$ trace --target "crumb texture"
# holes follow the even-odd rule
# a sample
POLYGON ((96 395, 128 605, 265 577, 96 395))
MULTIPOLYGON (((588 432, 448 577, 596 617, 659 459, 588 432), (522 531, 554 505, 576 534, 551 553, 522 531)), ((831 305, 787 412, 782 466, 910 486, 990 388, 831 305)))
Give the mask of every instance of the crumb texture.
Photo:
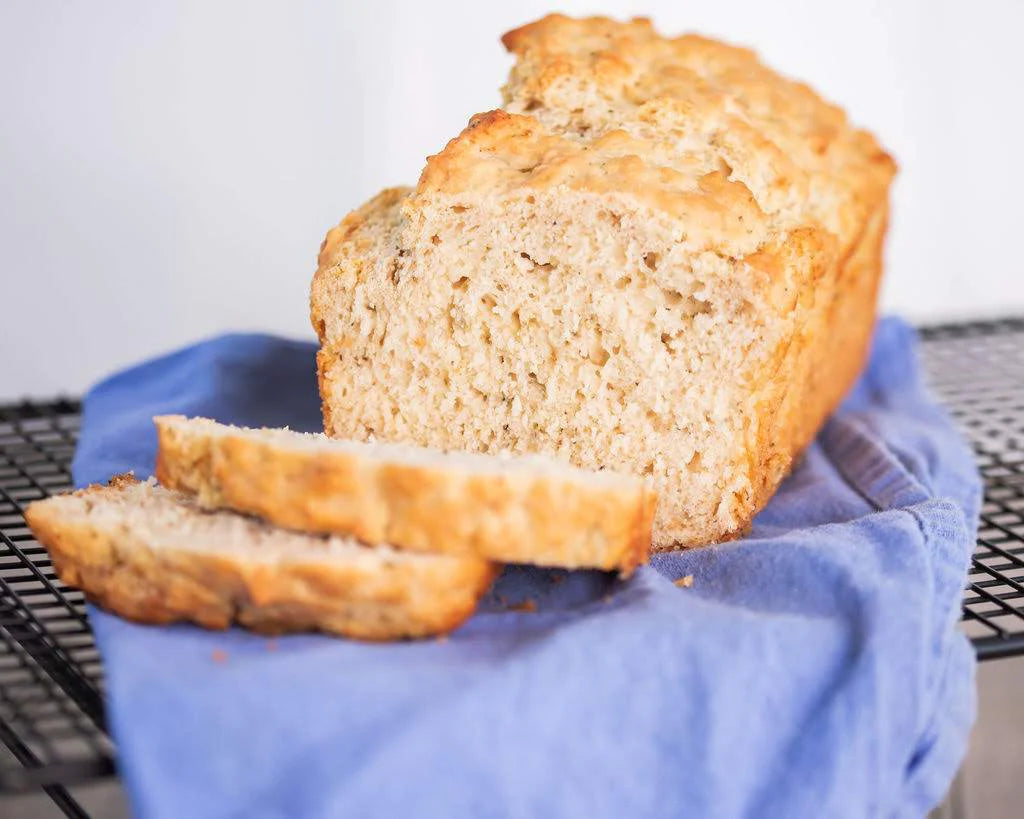
POLYGON ((503 89, 504 108, 477 115, 441 152, 429 158, 416 187, 387 189, 345 218, 324 240, 312 288, 311 317, 321 343, 318 366, 326 432, 335 437, 391 441, 481 452, 546 453, 588 469, 612 469, 642 477, 659 497, 652 541, 657 549, 705 544, 742 534, 861 369, 873 323, 894 163, 875 140, 805 85, 776 75, 749 51, 693 35, 662 38, 646 20, 575 19, 555 14, 507 34, 503 41, 517 60, 503 89))
POLYGON ((347 538, 315 536, 282 531, 257 520, 229 512, 206 512, 190 496, 122 475, 109 484, 35 502, 26 509, 26 519, 35 536, 46 547, 61 580, 84 591, 92 601, 131 620, 148 623, 191 621, 208 628, 224 629, 234 622, 263 633, 320 630, 367 640, 384 640, 426 636, 450 631, 468 618, 493 578, 494 566, 478 558, 403 553, 386 546, 369 548, 347 538))

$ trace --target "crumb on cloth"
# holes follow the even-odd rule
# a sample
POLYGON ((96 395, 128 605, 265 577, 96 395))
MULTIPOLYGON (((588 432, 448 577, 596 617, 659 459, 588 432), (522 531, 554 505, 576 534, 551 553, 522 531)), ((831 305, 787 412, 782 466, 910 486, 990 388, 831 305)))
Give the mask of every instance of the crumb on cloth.
POLYGON ((227 654, 224 650, 220 649, 216 649, 212 651, 211 656, 212 660, 216 663, 225 663, 227 660, 227 654))
POLYGON ((689 588, 693 586, 693 581, 694 579, 692 574, 690 574, 678 579, 672 582, 678 587, 683 588, 689 588))
POLYGON ((528 612, 534 612, 537 610, 537 606, 534 600, 528 598, 520 602, 509 606, 509 611, 528 612))

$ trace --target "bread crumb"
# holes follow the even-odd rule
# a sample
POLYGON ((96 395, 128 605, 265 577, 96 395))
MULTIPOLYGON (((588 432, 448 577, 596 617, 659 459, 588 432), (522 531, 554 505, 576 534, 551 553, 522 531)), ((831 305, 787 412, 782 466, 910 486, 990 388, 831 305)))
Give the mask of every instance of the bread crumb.
POLYGON ((509 606, 509 611, 528 612, 535 612, 537 608, 535 601, 529 598, 517 603, 509 606))
POLYGON ((693 575, 691 574, 678 579, 674 581, 674 585, 678 587, 685 588, 689 588, 693 586, 693 575))
POLYGON ((277 641, 273 639, 267 641, 265 647, 267 651, 276 651, 278 647, 277 641))
POLYGON ((227 659, 227 653, 220 649, 215 649, 211 654, 213 662, 220 663, 225 663, 227 659))
POLYGON ((435 638, 437 643, 444 643, 448 642, 449 638, 448 634, 441 634, 435 638))
POLYGON ((564 581, 565 577, 564 573, 554 573, 554 572, 549 575, 550 582, 554 584, 558 584, 564 581))

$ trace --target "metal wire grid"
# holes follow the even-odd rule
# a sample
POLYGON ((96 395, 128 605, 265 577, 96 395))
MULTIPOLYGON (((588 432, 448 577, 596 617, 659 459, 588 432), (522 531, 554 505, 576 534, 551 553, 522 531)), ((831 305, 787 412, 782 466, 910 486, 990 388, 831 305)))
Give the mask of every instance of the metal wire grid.
MULTIPOLYGON (((64 786, 113 773, 113 747, 104 729, 101 667, 85 615, 82 594, 64 587, 56 577, 47 555, 26 530, 22 514, 24 504, 71 486, 69 467, 78 430, 79 403, 69 400, 41 404, 25 403, 0 408, 0 739, 9 752, 6 760, 0 747, 0 792, 42 787, 69 816, 86 816, 64 786)), ((979 538, 964 599, 964 626, 982 659, 1024 653, 1024 319, 935 327, 924 330, 924 362, 934 387, 966 431, 977 452, 987 488, 979 538)))
POLYGON ((0 791, 14 791, 42 787, 68 816, 86 816, 64 786, 113 773, 113 746, 105 732, 100 661, 85 614, 82 593, 65 588, 56 577, 46 551, 33 539, 23 521, 23 505, 71 486, 69 467, 77 435, 79 406, 76 401, 65 401, 0 407, 0 739, 7 752, 0 751, 0 791))
POLYGON ((967 589, 964 598, 964 626, 980 658, 985 659, 1024 653, 1024 318, 943 326, 924 329, 923 356, 932 387, 952 412, 974 446, 985 485, 985 495, 976 550, 972 558, 967 589))

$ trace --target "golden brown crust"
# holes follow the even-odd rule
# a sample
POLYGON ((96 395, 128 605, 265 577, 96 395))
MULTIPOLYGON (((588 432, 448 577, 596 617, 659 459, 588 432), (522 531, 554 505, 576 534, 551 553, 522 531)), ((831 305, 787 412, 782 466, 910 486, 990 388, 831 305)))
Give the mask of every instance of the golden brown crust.
POLYGON ((318 259, 320 266, 334 257, 338 246, 342 243, 357 238, 358 231, 369 215, 383 211, 388 213, 394 212, 396 219, 398 214, 391 209, 407 195, 410 189, 406 187, 394 187, 383 190, 359 208, 349 214, 336 226, 330 229, 321 245, 318 259))
MULTIPOLYGON (((762 211, 744 182, 730 180, 720 169, 666 167, 644 159, 650 152, 649 144, 620 130, 612 130, 586 144, 546 131, 533 117, 496 110, 474 116, 467 128, 438 154, 428 158, 417 189, 418 197, 440 193, 451 197, 467 191, 486 191, 493 196, 527 196, 540 190, 561 188, 599 195, 617 194, 630 197, 634 202, 687 224, 685 244, 696 251, 709 250, 738 257, 759 250, 778 232, 774 219, 762 211)), ((419 200, 412 198, 410 208, 419 200)))
POLYGON ((574 473, 482 473, 448 462, 420 464, 327 448, 295 449, 241 430, 216 434, 204 420, 190 422, 180 416, 155 417, 159 441, 156 474, 162 485, 196 494, 204 506, 240 510, 293 530, 351 535, 366 543, 388 543, 411 551, 474 555, 495 561, 577 568, 617 569, 625 576, 648 558, 656 497, 641 482, 598 483, 574 473))
POLYGON ((505 92, 507 110, 526 112, 563 132, 584 127, 583 145, 609 127, 634 129, 640 122, 656 126, 644 132, 648 146, 638 156, 658 162, 660 140, 676 141, 678 154, 713 155, 727 163, 734 178, 744 179, 766 212, 791 210, 800 223, 820 223, 839 237, 844 254, 855 244, 861 228, 885 196, 896 165, 869 133, 852 127, 841 109, 825 101, 806 85, 781 76, 759 62, 754 52, 693 34, 672 38, 661 37, 646 18, 621 23, 602 17, 574 19, 556 13, 507 34, 502 42, 518 58, 505 92), (601 110, 614 112, 610 125, 602 122, 601 110), (691 128, 699 128, 700 138, 690 141, 691 128))
POLYGON ((775 374, 777 404, 762 411, 764 417, 774 422, 764 425, 764 432, 752 455, 752 471, 758 478, 749 513, 750 520, 768 501, 793 464, 814 438, 823 420, 835 410, 866 363, 877 312, 877 292, 883 268, 882 254, 888 214, 887 202, 883 201, 866 225, 864 231, 836 274, 837 281, 829 283, 829 287, 839 291, 828 295, 825 305, 813 315, 807 327, 793 338, 791 347, 786 354, 793 365, 775 374))
MULTIPOLYGON (((206 628, 223 629, 234 623, 265 633, 319 630, 367 640, 389 640, 433 635, 453 630, 472 614, 478 600, 490 584, 497 569, 482 560, 444 558, 379 565, 333 560, 290 560, 271 565, 247 560, 243 552, 227 554, 153 547, 144 533, 130 525, 114 526, 97 525, 84 516, 66 514, 66 495, 30 503, 25 517, 36 538, 45 546, 62 581, 85 592, 92 601, 128 619, 144 623, 193 622, 206 628)), ((74 497, 101 498, 134 483, 132 478, 120 475, 107 487, 95 485, 75 493, 74 497)))

